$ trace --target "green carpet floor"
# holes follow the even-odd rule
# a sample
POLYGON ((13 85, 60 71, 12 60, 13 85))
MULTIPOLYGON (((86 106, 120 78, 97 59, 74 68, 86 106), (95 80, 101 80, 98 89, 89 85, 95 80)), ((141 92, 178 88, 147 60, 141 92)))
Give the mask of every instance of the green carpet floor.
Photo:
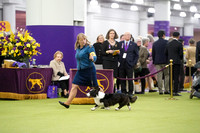
POLYGON ((166 100, 170 95, 158 95, 158 93, 147 93, 144 95, 138 95, 139 99, 132 105, 132 109, 130 112, 127 107, 123 107, 119 112, 114 110, 116 106, 113 107, 109 110, 105 110, 99 109, 95 111, 90 110, 94 105, 71 105, 70 109, 66 109, 58 104, 58 100, 64 101, 67 99, 61 98, 54 99, 36 100, 23 100, 19 101, 15 100, 0 100, 0 133, 200 133, 200 99, 194 98, 189 100, 189 93, 180 93, 183 95, 180 97, 174 97, 180 100, 166 100))

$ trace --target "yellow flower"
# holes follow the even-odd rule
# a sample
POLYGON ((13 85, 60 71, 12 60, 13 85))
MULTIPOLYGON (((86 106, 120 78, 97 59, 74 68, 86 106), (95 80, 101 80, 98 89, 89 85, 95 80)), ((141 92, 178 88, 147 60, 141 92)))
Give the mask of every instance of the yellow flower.
POLYGON ((2 50, 2 56, 6 56, 6 52, 5 51, 3 52, 2 50))
POLYGON ((12 55, 14 52, 14 50, 11 50, 12 55))
POLYGON ((38 43, 36 43, 36 46, 40 47, 40 44, 38 43))
POLYGON ((37 48, 37 46, 32 46, 33 49, 37 48))
POLYGON ((26 44, 27 47, 31 47, 30 46, 29 42, 28 44, 26 44))
POLYGON ((18 53, 19 50, 17 49, 16 48, 15 53, 18 53))
POLYGON ((24 51, 25 54, 28 54, 28 51, 24 51))
POLYGON ((29 34, 27 37, 27 40, 31 41, 32 39, 33 41, 33 36, 32 38, 29 34))
POLYGON ((17 43, 16 44, 17 47, 21 46, 21 42, 17 43))
POLYGON ((0 34, 0 37, 4 37, 4 35, 2 31, 0 34))

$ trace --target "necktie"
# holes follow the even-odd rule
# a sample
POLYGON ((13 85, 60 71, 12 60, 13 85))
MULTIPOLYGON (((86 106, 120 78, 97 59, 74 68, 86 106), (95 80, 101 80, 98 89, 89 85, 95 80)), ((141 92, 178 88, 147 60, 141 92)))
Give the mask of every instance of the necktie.
POLYGON ((126 42, 125 49, 126 52, 127 50, 128 42, 126 42))

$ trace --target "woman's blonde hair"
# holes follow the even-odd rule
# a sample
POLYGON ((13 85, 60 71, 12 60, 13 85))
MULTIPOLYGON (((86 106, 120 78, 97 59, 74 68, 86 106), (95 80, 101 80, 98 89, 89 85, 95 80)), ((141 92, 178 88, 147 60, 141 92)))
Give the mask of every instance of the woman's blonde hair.
POLYGON ((54 60, 58 54, 61 54, 63 59, 63 53, 60 51, 56 51, 54 54, 54 60))
POLYGON ((86 35, 84 33, 80 33, 77 35, 77 39, 75 43, 75 50, 80 46, 79 42, 80 38, 82 38, 86 39, 86 45, 90 45, 90 43, 87 39, 86 35))

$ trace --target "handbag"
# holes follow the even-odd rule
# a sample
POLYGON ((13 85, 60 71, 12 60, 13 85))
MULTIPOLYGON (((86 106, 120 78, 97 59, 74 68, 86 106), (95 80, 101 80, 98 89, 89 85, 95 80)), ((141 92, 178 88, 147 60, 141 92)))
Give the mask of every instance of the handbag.
POLYGON ((58 89, 58 87, 54 85, 49 85, 48 88, 47 93, 47 97, 50 98, 57 98, 58 97, 57 93, 58 89))
POLYGON ((142 71, 141 63, 138 61, 134 68, 134 72, 137 73, 142 71))

